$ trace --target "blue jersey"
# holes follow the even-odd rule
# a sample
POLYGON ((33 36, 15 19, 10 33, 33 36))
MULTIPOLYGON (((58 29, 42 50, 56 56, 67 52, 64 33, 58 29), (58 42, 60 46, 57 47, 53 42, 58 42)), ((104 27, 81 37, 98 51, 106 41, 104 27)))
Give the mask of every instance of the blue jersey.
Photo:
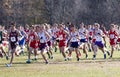
POLYGON ((22 31, 21 30, 22 37, 20 38, 19 45, 24 45, 25 43, 25 33, 22 31))

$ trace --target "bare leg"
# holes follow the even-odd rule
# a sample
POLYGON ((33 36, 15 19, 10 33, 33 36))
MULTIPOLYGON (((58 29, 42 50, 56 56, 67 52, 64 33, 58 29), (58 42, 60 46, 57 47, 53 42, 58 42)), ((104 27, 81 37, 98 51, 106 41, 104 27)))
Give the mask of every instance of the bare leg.
POLYGON ((26 63, 31 63, 30 60, 31 54, 33 49, 30 47, 29 46, 28 55, 28 61, 27 59, 26 63))
POLYGON ((35 60, 37 60, 37 49, 34 49, 34 52, 35 60))
POLYGON ((80 55, 78 49, 79 48, 75 48, 76 55, 77 59, 78 62, 80 58, 79 57, 80 55))
POLYGON ((110 58, 112 58, 114 50, 114 46, 111 46, 111 54, 110 58))
POLYGON ((62 54, 66 62, 66 59, 67 61, 65 51, 65 47, 60 47, 60 51, 62 54))
POLYGON ((13 49, 11 53, 11 57, 10 64, 12 64, 15 54, 15 49, 13 49))
POLYGON ((71 47, 70 47, 68 55, 68 60, 72 59, 72 51, 75 50, 71 47))
POLYGON ((15 54, 16 48, 15 48, 13 49, 12 50, 11 55, 11 59, 9 64, 7 64, 7 67, 11 67, 12 65, 15 54))
POLYGON ((94 55, 93 56, 93 60, 97 59, 96 58, 97 52, 97 46, 93 44, 92 46, 93 48, 94 55))
POLYGON ((103 52, 104 56, 104 59, 106 59, 106 54, 104 48, 98 48, 103 52))
POLYGON ((45 49, 41 50, 41 54, 46 63, 47 65, 48 63, 47 59, 44 54, 44 50, 45 49))
POLYGON ((83 48, 83 52, 86 54, 86 58, 87 60, 88 56, 86 48, 86 44, 84 44, 83 48))
POLYGON ((49 51, 51 55, 51 59, 53 59, 52 47, 50 45, 49 50, 49 51))

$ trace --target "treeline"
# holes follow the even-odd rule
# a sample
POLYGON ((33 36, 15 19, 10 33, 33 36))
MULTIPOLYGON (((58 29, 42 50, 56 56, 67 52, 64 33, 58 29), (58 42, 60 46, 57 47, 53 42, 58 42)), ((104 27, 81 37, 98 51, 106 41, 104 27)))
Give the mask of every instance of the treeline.
POLYGON ((5 25, 10 25, 8 24, 12 21, 14 21, 18 24, 22 24, 25 25, 26 23, 29 24, 49 23, 51 24, 65 22, 63 23, 71 22, 77 25, 78 27, 79 23, 83 22, 86 24, 92 24, 96 22, 100 23, 101 24, 105 24, 107 28, 107 26, 112 23, 119 24, 120 24, 120 0, 0 0, 0 24, 5 25))

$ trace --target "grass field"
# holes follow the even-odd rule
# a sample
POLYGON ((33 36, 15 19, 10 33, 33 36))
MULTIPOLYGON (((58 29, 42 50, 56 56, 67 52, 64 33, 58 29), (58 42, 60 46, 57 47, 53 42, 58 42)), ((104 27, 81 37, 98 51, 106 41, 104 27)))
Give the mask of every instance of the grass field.
POLYGON ((114 59, 108 59, 108 56, 106 60, 103 59, 103 55, 102 52, 99 51, 97 56, 97 60, 92 60, 92 56, 93 52, 89 52, 89 57, 87 61, 84 57, 86 56, 83 54, 82 53, 82 57, 80 61, 78 63, 75 57, 75 53, 73 53, 73 59, 70 61, 65 62, 62 56, 59 52, 54 53, 54 58, 53 60, 49 60, 50 63, 46 65, 41 57, 41 55, 38 56, 38 60, 36 61, 32 61, 32 63, 30 64, 26 64, 27 56, 25 56, 15 57, 13 66, 9 68, 4 65, 7 63, 9 63, 9 60, 7 61, 4 56, 4 58, 0 59, 0 77, 120 77, 120 51, 115 51, 113 58, 114 59))

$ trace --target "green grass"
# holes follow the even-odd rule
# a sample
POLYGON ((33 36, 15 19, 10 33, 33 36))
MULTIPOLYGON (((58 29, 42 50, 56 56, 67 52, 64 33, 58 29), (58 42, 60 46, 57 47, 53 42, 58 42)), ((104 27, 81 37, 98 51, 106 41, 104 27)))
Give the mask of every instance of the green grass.
POLYGON ((73 53, 73 59, 70 61, 65 62, 62 56, 59 52, 55 53, 54 51, 54 58, 53 60, 49 60, 50 64, 46 65, 41 57, 41 55, 38 56, 39 59, 36 61, 32 61, 32 63, 30 64, 26 64, 27 56, 25 56, 15 57, 13 66, 9 68, 4 65, 7 63, 9 63, 9 59, 7 62, 5 59, 5 57, 1 59, 0 60, 0 77, 120 77, 120 53, 119 51, 115 51, 113 58, 114 59, 108 59, 108 56, 106 61, 105 59, 104 61, 102 52, 98 51, 97 60, 92 60, 92 56, 93 52, 89 52, 89 57, 87 61, 84 57, 86 56, 83 53, 82 56, 81 61, 77 62, 75 57, 75 53, 73 53))

